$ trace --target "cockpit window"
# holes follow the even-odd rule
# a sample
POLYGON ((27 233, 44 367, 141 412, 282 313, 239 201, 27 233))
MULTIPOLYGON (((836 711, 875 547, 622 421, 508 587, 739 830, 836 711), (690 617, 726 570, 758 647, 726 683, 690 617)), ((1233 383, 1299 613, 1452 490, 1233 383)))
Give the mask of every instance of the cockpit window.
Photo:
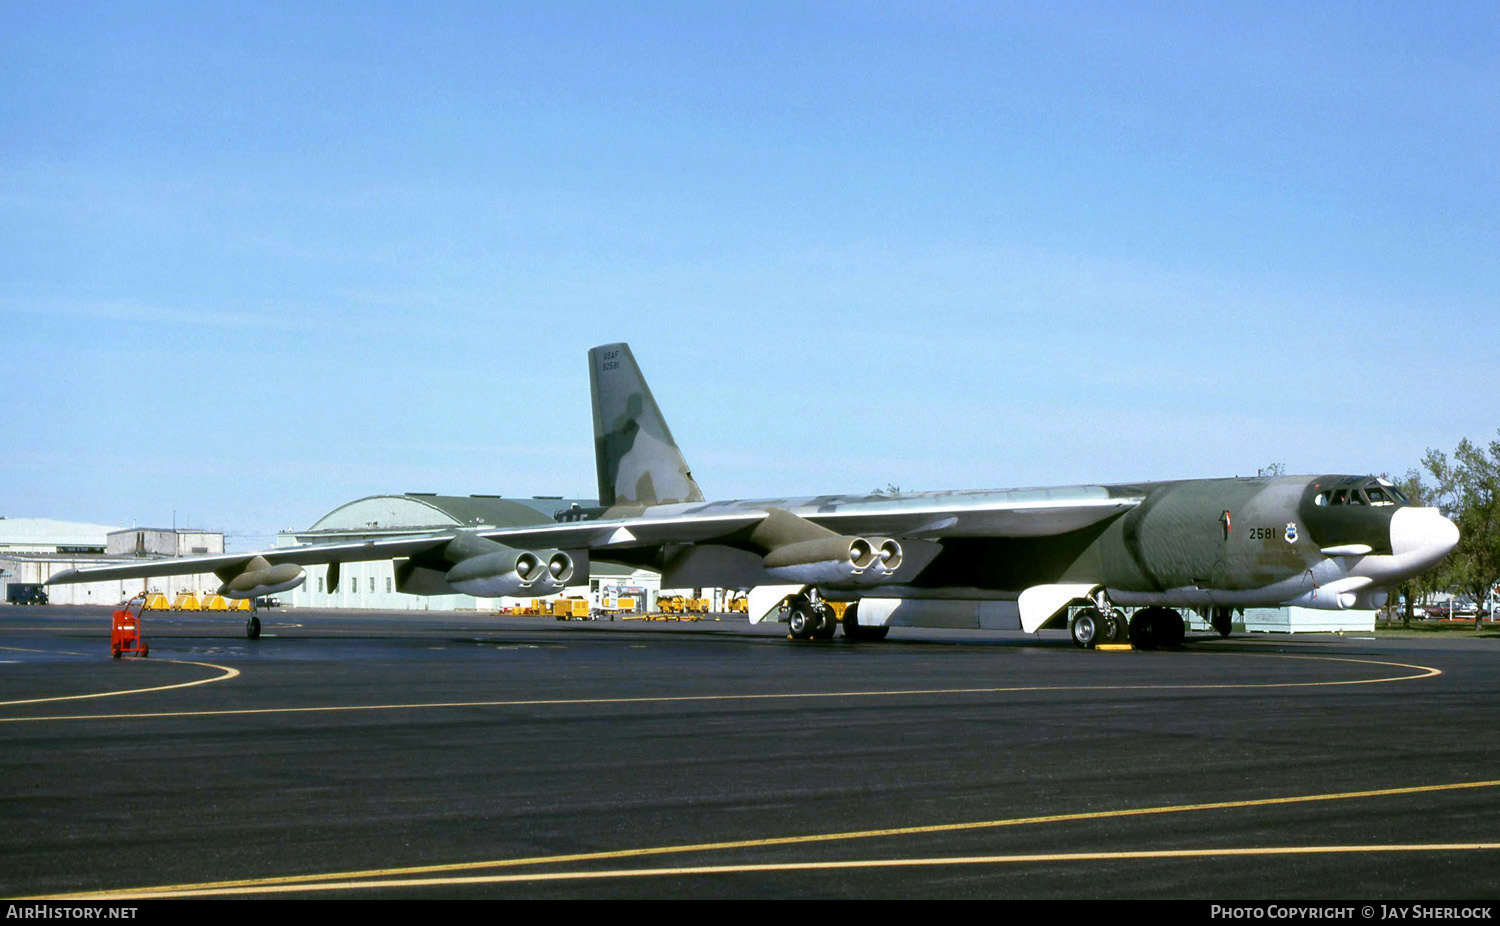
MULTIPOLYGON (((1392 507, 1410 505, 1410 501, 1402 491, 1387 479, 1376 477, 1345 477, 1339 480, 1343 487, 1324 489, 1312 498, 1313 504, 1320 506, 1334 506, 1349 505, 1383 507, 1392 507)), ((1313 488, 1318 489, 1321 485, 1314 483, 1313 488)))

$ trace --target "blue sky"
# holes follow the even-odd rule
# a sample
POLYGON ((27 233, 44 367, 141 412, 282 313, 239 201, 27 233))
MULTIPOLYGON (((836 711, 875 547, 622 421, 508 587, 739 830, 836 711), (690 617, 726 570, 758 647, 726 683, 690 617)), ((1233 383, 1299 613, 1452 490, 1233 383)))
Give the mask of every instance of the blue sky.
POLYGON ((1276 461, 1294 471, 1404 472, 1429 448, 1494 436, 1500 417, 1500 8, 1492 3, 1027 3, 175 4, 0 4, 0 376, 4 377, 0 514, 128 524, 182 522, 223 530, 243 549, 366 493, 594 494, 585 349, 629 340, 700 482, 711 497, 1042 484, 1244 474, 1276 461))

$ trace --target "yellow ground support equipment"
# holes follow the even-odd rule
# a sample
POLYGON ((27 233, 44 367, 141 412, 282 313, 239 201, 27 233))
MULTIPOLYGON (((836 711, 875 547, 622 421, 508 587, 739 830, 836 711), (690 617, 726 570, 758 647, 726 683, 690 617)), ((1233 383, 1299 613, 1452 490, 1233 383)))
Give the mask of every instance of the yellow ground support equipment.
POLYGON ((201 610, 201 605, 197 596, 188 592, 181 592, 175 597, 171 606, 171 610, 176 611, 197 611, 201 610))
POLYGON ((229 606, 227 601, 223 596, 217 595, 205 595, 201 602, 201 610, 208 611, 229 611, 229 606))
POLYGON ((589 616, 589 603, 586 599, 576 598, 560 598, 552 602, 552 615, 558 620, 582 619, 587 620, 589 616))
POLYGON ((712 603, 709 598, 689 598, 675 595, 668 597, 658 597, 657 602, 657 608, 663 614, 707 613, 711 609, 712 603))
POLYGON ((171 604, 167 598, 161 593, 150 593, 146 599, 144 610, 156 610, 165 611, 171 609, 171 604))
POLYGON ((251 612, 254 610, 253 604, 250 599, 235 599, 230 602, 229 610, 251 612))

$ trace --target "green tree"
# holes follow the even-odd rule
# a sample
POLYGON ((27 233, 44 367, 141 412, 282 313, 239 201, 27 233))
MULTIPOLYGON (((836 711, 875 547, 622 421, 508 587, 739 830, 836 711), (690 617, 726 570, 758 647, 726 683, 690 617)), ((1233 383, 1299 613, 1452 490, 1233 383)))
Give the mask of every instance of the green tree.
POLYGON ((1500 440, 1492 441, 1486 448, 1463 439, 1451 458, 1441 451, 1429 449, 1422 462, 1434 480, 1433 494, 1437 504, 1458 526, 1461 538, 1442 571, 1448 587, 1465 591, 1480 605, 1476 613, 1475 628, 1479 629, 1483 616, 1482 604, 1500 579, 1500 440))

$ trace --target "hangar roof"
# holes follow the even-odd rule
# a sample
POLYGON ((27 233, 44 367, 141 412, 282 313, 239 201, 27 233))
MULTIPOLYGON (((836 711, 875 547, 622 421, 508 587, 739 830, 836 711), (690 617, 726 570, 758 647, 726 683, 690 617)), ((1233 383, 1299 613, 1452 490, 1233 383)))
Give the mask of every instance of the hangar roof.
POLYGON ((106 536, 109 532, 119 530, 119 526, 65 521, 43 518, 0 518, 0 548, 22 546, 30 547, 35 546, 53 547, 60 546, 104 546, 106 536))
POLYGON ((582 507, 593 507, 598 503, 593 499, 534 498, 506 498, 495 496, 447 496, 411 493, 402 495, 371 496, 346 503, 321 518, 305 533, 364 533, 464 527, 500 527, 542 523, 552 520, 554 513, 576 504, 582 507))

